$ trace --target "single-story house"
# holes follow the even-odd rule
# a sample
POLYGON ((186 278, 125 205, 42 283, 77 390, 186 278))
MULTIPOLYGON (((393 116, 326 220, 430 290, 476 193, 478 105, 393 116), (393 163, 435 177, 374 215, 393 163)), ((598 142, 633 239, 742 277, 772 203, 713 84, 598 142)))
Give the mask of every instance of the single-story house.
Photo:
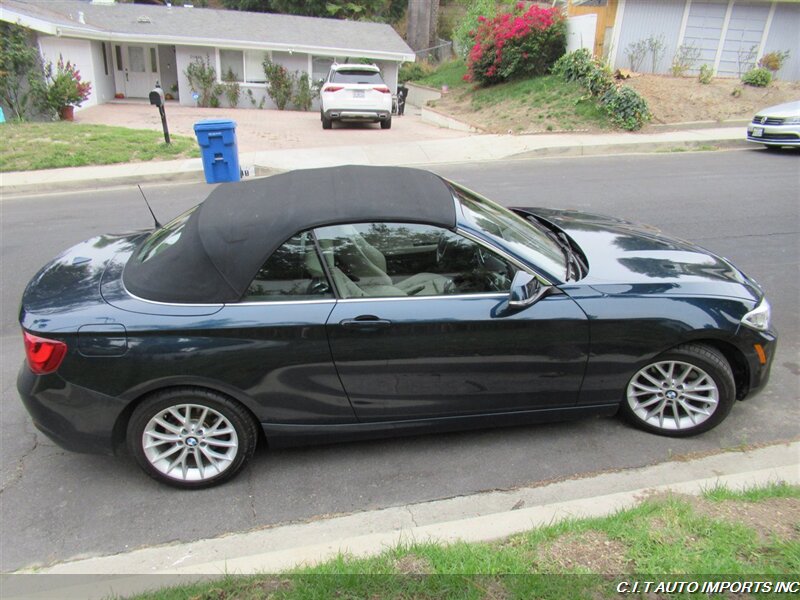
MULTIPOLYGON (((695 48, 699 55, 695 67, 689 73, 696 73, 703 63, 712 67, 716 75, 724 77, 739 77, 743 69, 756 63, 764 54, 774 51, 789 51, 789 57, 777 75, 782 80, 800 80, 800 0, 560 0, 567 5, 570 15, 598 14, 596 54, 607 56, 614 68, 631 68, 626 51, 631 44, 651 38, 664 40, 663 54, 655 69, 656 73, 669 73, 674 56, 682 46, 695 48)), ((648 54, 642 70, 651 70, 651 60, 648 54)))
MULTIPOLYGON (((166 6, 117 3, 113 0, 0 0, 0 20, 19 24, 34 31, 43 58, 55 63, 60 56, 76 65, 84 79, 92 82, 92 94, 82 107, 104 103, 120 95, 129 98, 146 98, 157 82, 168 92, 175 94, 182 105, 194 105, 195 101, 185 74, 186 67, 196 58, 207 59, 216 70, 218 81, 230 69, 241 84, 242 91, 239 108, 254 106, 245 90, 250 90, 257 105, 266 97, 264 107, 271 108, 275 105, 267 95, 262 63, 266 57, 294 72, 306 72, 313 82, 325 77, 332 63, 365 58, 381 67, 385 81, 392 89, 396 88, 399 65, 405 61, 415 61, 414 53, 397 33, 387 24, 273 14, 219 10, 178 5, 166 6)), ((223 94, 220 98, 222 106, 227 105, 223 94)))

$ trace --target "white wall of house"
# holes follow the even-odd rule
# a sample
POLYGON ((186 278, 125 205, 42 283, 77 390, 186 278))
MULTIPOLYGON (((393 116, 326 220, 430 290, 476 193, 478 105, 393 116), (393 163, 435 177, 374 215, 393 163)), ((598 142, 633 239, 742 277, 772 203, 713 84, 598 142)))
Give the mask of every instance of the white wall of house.
MULTIPOLYGON (((699 58, 690 73, 696 73, 703 64, 713 67, 717 75, 725 77, 739 77, 742 72, 753 66, 765 52, 790 50, 790 57, 778 76, 783 79, 796 80, 800 78, 800 4, 765 0, 620 0, 617 19, 616 46, 612 51, 612 63, 614 67, 631 67, 626 51, 630 44, 653 37, 661 37, 666 45, 664 55, 655 68, 655 73, 668 73, 676 54, 681 46, 692 46, 700 51, 699 58), (751 48, 755 52, 748 57, 751 48)), ((647 55, 640 70, 647 72, 652 70, 652 59, 647 55)))
POLYGON ((99 42, 42 35, 38 39, 41 54, 45 63, 50 62, 55 66, 60 57, 76 66, 80 73, 82 80, 91 82, 92 88, 89 98, 75 110, 80 110, 110 100, 113 96, 113 74, 109 64, 109 76, 105 75, 102 58, 102 49, 99 42))
POLYGON ((111 53, 111 45, 105 42, 93 41, 91 43, 94 71, 94 79, 92 79, 93 93, 96 99, 96 104, 101 104, 109 101, 114 98, 116 92, 114 78, 114 72, 113 57, 111 53), (105 56, 103 52, 105 46, 105 56))

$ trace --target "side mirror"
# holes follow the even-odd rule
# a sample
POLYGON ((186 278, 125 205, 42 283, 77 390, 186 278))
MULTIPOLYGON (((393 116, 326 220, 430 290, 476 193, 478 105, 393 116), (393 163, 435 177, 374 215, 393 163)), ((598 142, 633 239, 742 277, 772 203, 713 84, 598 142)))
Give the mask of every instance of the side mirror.
POLYGON ((542 285, 538 279, 525 271, 520 270, 515 273, 511 286, 508 303, 510 308, 523 308, 531 305, 543 296, 549 288, 542 285))

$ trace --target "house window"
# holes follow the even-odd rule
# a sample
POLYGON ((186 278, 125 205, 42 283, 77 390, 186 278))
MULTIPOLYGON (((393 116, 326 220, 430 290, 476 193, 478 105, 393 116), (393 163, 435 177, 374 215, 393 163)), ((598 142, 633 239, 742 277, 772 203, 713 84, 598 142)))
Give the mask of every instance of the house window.
POLYGON ((221 49, 219 52, 219 62, 220 70, 219 77, 220 81, 225 81, 231 73, 234 81, 250 83, 257 83, 261 84, 265 83, 265 79, 263 67, 263 62, 267 54, 261 51, 252 51, 230 50, 221 49))
POLYGON ((118 72, 123 70, 123 63, 121 46, 117 45, 115 45, 115 53, 117 68, 118 72))
POLYGON ((109 74, 108 63, 106 44, 103 42, 101 42, 101 45, 103 61, 104 71, 106 76, 109 74))
POLYGON ((245 51, 244 55, 245 61, 245 80, 249 83, 258 83, 262 84, 266 83, 263 66, 263 62, 267 56, 266 52, 258 51, 245 51))
POLYGON ((224 81, 231 79, 240 82, 244 82, 243 56, 243 52, 235 50, 219 50, 220 62, 220 79, 224 81))
POLYGON ((330 57, 313 56, 312 61, 312 83, 316 83, 327 78, 331 65, 335 62, 335 58, 330 57))
POLYGON ((153 73, 158 73, 158 66, 156 48, 152 47, 150 49, 150 53, 151 69, 153 73))

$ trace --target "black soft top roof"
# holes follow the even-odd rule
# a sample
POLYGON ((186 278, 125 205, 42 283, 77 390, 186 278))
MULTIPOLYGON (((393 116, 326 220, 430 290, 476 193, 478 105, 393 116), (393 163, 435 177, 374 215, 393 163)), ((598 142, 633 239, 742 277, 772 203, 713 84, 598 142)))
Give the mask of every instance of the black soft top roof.
POLYGON ((456 217, 452 191, 440 177, 423 170, 393 167, 344 166, 340 167, 293 171, 258 180, 221 184, 189 217, 177 242, 142 263, 135 252, 124 269, 124 282, 130 292, 145 299, 176 303, 221 303, 238 301, 268 257, 289 238, 302 230, 331 224, 375 221, 424 223, 455 229, 456 217))

